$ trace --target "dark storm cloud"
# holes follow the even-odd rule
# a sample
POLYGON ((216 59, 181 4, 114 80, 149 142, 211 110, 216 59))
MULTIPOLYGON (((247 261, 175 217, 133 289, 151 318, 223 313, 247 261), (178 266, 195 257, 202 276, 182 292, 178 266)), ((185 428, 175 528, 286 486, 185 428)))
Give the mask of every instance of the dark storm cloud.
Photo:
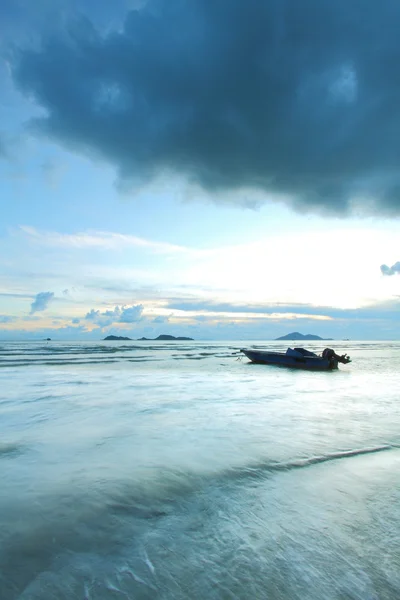
POLYGON ((400 4, 394 0, 246 0, 149 0, 141 9, 128 12, 123 27, 109 34, 100 34, 91 21, 83 19, 58 36, 44 39, 40 50, 25 49, 14 55, 14 76, 16 84, 46 109, 46 116, 36 124, 41 130, 69 147, 104 158, 117 167, 121 183, 151 179, 161 172, 174 172, 214 193, 250 188, 290 195, 297 209, 348 214, 354 198, 364 198, 356 209, 387 214, 400 214, 400 176, 397 172, 400 154, 400 39, 398 35, 400 4))

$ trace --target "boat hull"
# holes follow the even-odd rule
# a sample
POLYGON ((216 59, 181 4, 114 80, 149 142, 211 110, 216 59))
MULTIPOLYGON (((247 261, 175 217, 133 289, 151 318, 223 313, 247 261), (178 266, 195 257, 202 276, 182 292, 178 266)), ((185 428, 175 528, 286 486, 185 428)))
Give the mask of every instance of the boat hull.
POLYGON ((317 356, 292 356, 283 353, 262 351, 242 349, 241 350, 253 363, 271 365, 299 369, 315 371, 330 371, 338 369, 338 361, 334 359, 327 360, 317 356))

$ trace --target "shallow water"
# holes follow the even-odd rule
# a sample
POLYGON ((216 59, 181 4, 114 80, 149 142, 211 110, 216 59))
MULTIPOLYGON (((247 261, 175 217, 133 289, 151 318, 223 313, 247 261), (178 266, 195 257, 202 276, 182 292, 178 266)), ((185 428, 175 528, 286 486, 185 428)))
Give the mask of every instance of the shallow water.
MULTIPOLYGON (((330 344, 351 355, 354 361, 337 372, 313 373, 250 364, 246 358, 237 361, 239 348, 253 343, 162 343, 140 342, 62 343, 0 343, 0 600, 149 598, 154 599, 227 599, 394 600, 400 598, 400 431, 399 375, 400 343, 348 342, 330 344)), ((321 350, 323 346, 313 342, 306 347, 321 350)), ((280 342, 267 345, 284 351, 280 342)))

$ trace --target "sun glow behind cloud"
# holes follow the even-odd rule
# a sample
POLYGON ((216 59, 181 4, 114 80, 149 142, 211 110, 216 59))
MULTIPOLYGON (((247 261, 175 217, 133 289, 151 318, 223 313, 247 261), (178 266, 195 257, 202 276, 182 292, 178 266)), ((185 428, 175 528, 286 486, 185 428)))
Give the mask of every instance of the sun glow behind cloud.
POLYGON ((246 244, 210 250, 191 264, 191 268, 186 274, 186 282, 194 286, 199 281, 206 287, 227 289, 231 299, 249 302, 301 302, 341 308, 355 308, 387 297, 387 290, 380 277, 378 256, 385 254, 394 255, 397 251, 397 236, 368 230, 361 231, 336 229, 328 233, 305 232, 296 234, 270 236, 265 239, 246 244))
MULTIPOLYGON (((13 305, 9 302, 8 322, 2 324, 2 328, 11 331, 24 327, 31 331, 45 328, 76 327, 76 331, 94 331, 98 328, 116 327, 122 331, 157 323, 157 318, 168 322, 168 327, 228 324, 242 326, 272 323, 309 322, 330 323, 339 317, 329 314, 334 309, 356 309, 391 299, 397 283, 397 278, 382 276, 379 265, 397 255, 397 236, 394 231, 384 230, 336 228, 328 232, 302 232, 271 235, 248 243, 198 248, 105 231, 99 232, 62 233, 23 226, 9 240, 11 244, 17 240, 25 256, 25 268, 46 264, 46 270, 40 278, 41 289, 53 290, 52 303, 44 304, 41 312, 28 320, 29 307, 35 297, 42 298, 41 293, 25 280, 25 287, 15 274, 7 280, 7 291, 13 286, 16 293, 27 292, 26 299, 18 298, 20 313, 11 310, 13 305)), ((14 255, 16 267, 20 262, 19 257, 14 255)))

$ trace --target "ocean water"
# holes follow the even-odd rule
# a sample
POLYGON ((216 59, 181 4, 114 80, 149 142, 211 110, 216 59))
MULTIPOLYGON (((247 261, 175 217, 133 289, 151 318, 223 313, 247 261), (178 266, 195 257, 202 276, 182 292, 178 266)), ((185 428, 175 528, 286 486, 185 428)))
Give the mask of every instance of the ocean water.
MULTIPOLYGON (((0 600, 202 599, 333 600, 399 600, 400 587, 400 342, 329 342, 336 349, 350 354, 354 362, 330 373, 312 373, 251 364, 245 357, 239 361, 237 351, 253 342, 209 343, 190 342, 0 343, 0 600)), ((253 345, 285 350, 280 342, 253 345)), ((321 344, 313 343, 306 347, 322 350, 321 344)))

